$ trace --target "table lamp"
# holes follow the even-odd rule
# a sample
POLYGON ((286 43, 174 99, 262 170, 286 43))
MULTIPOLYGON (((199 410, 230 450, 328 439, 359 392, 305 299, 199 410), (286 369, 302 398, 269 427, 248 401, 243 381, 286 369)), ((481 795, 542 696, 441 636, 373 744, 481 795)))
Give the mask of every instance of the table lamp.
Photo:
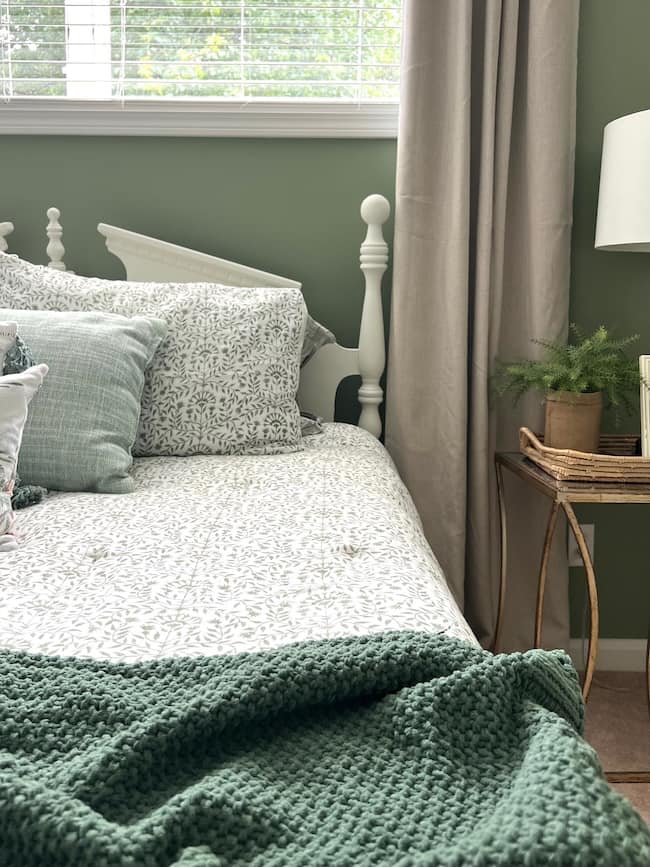
POLYGON ((607 124, 604 131, 595 244, 596 249, 633 252, 650 252, 650 109, 619 118, 607 124))
MULTIPOLYGON (((606 125, 604 132, 595 243, 595 248, 608 251, 637 252, 650 252, 650 110, 645 110, 616 119, 606 125)), ((641 410, 642 455, 650 458, 650 355, 639 358, 642 379, 640 404, 641 410)))

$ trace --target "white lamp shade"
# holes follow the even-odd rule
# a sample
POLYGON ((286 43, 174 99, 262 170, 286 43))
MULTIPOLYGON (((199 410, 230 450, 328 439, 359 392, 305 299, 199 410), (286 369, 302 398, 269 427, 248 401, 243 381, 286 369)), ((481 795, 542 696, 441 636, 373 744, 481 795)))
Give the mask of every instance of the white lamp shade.
POLYGON ((603 143, 595 247, 602 250, 650 252, 650 109, 616 119, 605 126, 603 143))

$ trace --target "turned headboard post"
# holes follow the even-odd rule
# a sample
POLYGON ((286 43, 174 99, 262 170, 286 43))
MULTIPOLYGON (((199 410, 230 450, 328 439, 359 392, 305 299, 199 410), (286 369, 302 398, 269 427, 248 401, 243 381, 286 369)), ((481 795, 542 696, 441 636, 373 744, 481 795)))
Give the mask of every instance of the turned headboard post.
POLYGON ((0 225, 0 253, 6 252, 8 248, 8 244, 6 238, 12 233, 14 229, 14 225, 10 222, 2 222, 0 225))
POLYGON ((383 237, 382 227, 390 215, 390 205, 386 198, 380 195, 370 195, 361 204, 361 215, 368 228, 360 253, 360 265, 365 277, 365 292, 360 329, 358 353, 359 370, 362 382, 358 395, 361 406, 360 426, 379 438, 382 429, 379 408, 383 400, 383 390, 379 383, 385 367, 385 342, 383 308, 381 289, 382 279, 388 265, 388 246, 383 237))
POLYGON ((46 229, 46 233, 49 240, 47 245, 46 252, 49 259, 48 267, 52 268, 56 270, 65 271, 66 267, 63 258, 65 254, 65 249, 62 240, 63 230, 59 221, 60 217, 60 211, 56 208, 52 207, 47 210, 48 224, 46 229))

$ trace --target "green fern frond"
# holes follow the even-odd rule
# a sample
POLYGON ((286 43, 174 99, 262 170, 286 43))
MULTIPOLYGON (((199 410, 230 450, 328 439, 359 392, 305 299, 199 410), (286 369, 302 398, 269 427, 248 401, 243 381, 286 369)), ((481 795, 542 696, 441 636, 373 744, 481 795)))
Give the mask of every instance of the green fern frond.
POLYGON ((498 362, 496 372, 493 378, 493 389, 498 396, 511 392, 516 403, 529 389, 544 392, 551 390, 578 393, 603 392, 606 402, 615 408, 617 415, 621 407, 628 412, 632 412, 634 406, 630 396, 638 389, 641 382, 637 358, 630 358, 626 353, 627 348, 639 339, 639 334, 623 338, 613 338, 603 324, 592 334, 588 336, 573 322, 570 327, 571 343, 565 344, 540 338, 532 342, 546 350, 540 361, 527 360, 508 362, 498 362))

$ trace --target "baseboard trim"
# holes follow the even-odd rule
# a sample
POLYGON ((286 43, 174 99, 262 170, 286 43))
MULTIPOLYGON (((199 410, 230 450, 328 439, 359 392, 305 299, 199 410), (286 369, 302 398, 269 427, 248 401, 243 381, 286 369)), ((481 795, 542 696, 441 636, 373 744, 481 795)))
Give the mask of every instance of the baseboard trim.
MULTIPOLYGON (((597 670, 628 671, 644 671, 646 659, 646 641, 642 639, 600 639, 598 647, 597 670)), ((569 652, 576 668, 583 669, 583 643, 581 639, 571 639, 569 652)))

